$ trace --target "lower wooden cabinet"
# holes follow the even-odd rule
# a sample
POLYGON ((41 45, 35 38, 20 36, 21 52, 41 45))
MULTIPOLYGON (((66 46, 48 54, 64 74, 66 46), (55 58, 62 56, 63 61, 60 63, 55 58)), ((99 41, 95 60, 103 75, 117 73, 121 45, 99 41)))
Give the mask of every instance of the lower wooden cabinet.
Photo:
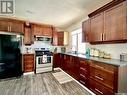
POLYGON ((60 54, 58 53, 54 53, 53 56, 53 68, 57 68, 62 66, 61 65, 60 54))
POLYGON ((35 65, 34 54, 24 54, 23 57, 23 62, 24 72, 33 72, 35 69, 35 65))
POLYGON ((89 80, 89 89, 95 93, 97 95, 114 95, 113 91, 105 86, 101 84, 94 80, 90 79, 89 80))
POLYGON ((89 79, 89 62, 87 60, 81 59, 79 60, 80 64, 79 62, 80 65, 79 70, 80 80, 78 81, 84 85, 84 86, 88 87, 89 85, 88 81, 89 79))
POLYGON ((115 95, 115 93, 127 93, 126 88, 127 88, 126 83, 127 85, 127 79, 126 75, 127 71, 127 66, 117 66, 109 64, 108 64, 101 62, 90 60, 89 60, 75 56, 68 55, 64 54, 60 54, 60 58, 59 59, 61 63, 58 65, 60 65, 59 67, 70 75, 75 79, 77 80, 86 87, 92 91, 97 95, 115 95))

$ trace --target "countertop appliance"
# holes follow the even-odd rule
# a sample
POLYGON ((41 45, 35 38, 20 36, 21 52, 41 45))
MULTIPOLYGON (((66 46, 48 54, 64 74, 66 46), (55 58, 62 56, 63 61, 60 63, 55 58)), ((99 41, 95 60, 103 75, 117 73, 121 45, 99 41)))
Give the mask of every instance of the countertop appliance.
POLYGON ((127 61, 127 53, 124 53, 120 54, 120 60, 123 61, 127 61))
POLYGON ((50 71, 52 71, 53 63, 53 55, 48 49, 44 48, 37 48, 39 49, 35 49, 36 59, 36 73, 40 73, 50 71))

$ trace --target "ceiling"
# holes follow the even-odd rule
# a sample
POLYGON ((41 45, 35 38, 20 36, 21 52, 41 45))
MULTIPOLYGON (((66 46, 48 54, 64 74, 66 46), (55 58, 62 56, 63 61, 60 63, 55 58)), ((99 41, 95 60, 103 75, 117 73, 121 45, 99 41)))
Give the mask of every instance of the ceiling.
POLYGON ((27 20, 34 22, 49 24, 55 25, 57 27, 64 29, 70 26, 71 25, 75 22, 79 20, 79 19, 84 17, 84 18, 91 12, 102 6, 107 3, 113 0, 15 0, 15 13, 14 17, 15 17, 27 20))

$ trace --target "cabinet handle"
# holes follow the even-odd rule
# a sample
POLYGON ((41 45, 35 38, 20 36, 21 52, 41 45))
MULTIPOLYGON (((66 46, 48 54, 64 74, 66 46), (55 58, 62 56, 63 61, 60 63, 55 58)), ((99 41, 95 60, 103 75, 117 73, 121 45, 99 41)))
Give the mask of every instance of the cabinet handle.
POLYGON ((105 40, 106 36, 104 32, 103 35, 103 40, 105 40))
POLYGON ((103 33, 101 33, 102 40, 103 42, 103 33))
POLYGON ((11 30, 11 25, 10 27, 10 32, 11 30))
POLYGON ((94 89, 101 94, 103 94, 103 92, 102 92, 96 88, 94 89))
POLYGON ((81 83, 85 85, 87 84, 83 81, 81 80, 80 80, 81 83))
POLYGON ((8 31, 11 31, 9 29, 9 25, 8 27, 8 31))
POLYGON ((85 79, 88 79, 82 74, 79 75, 81 76, 85 79))
POLYGON ((103 81, 104 79, 98 76, 95 76, 95 78, 96 78, 103 81))
POLYGON ((105 68, 97 65, 94 66, 102 69, 103 69, 105 68))
POLYGON ((88 71, 84 68, 80 67, 80 69, 86 72, 88 71))

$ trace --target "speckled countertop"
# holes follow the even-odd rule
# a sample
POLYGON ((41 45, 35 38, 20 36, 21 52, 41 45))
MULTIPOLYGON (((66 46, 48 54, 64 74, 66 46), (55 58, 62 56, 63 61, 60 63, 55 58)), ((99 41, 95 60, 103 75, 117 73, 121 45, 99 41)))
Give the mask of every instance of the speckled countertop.
POLYGON ((127 66, 127 61, 121 61, 117 59, 107 59, 95 57, 87 57, 86 55, 78 54, 66 53, 62 53, 60 54, 64 54, 73 56, 86 59, 95 61, 102 62, 104 63, 113 65, 118 66, 127 66))

